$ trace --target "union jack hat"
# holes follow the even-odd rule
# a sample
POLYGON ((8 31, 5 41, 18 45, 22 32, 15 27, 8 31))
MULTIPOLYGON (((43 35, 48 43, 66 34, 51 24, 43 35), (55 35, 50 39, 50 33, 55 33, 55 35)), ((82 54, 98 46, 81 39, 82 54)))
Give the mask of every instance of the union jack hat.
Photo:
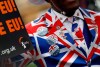
POLYGON ((41 5, 46 3, 46 0, 29 0, 30 2, 36 5, 41 5))

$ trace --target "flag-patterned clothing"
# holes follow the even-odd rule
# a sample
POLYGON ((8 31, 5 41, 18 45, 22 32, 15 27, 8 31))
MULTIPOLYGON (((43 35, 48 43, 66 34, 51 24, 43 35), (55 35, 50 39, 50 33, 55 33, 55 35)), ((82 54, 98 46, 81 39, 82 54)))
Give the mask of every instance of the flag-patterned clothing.
MULTIPOLYGON (((82 22, 86 23, 90 33, 92 37, 91 36, 91 41, 90 46, 86 45, 84 45, 84 41, 85 41, 84 37, 83 32, 80 27, 76 28, 79 29, 75 31, 70 33, 70 31, 64 25, 61 20, 62 19, 59 19, 57 15, 53 13, 54 12, 50 9, 42 16, 34 21, 31 22, 26 25, 26 28, 28 32, 30 38, 34 47, 34 49, 32 55, 30 56, 32 56, 31 60, 33 58, 35 63, 39 66, 37 67, 100 67, 100 14, 90 10, 82 9, 84 8, 79 8, 79 9, 83 16, 82 22)), ((77 26, 78 25, 74 26, 77 27, 77 26)), ((31 55, 31 51, 30 53, 31 55)), ((28 58, 27 56, 26 58, 28 58)), ((83 27, 84 29, 84 26, 83 27)), ((72 29, 71 30, 72 32, 72 29)))

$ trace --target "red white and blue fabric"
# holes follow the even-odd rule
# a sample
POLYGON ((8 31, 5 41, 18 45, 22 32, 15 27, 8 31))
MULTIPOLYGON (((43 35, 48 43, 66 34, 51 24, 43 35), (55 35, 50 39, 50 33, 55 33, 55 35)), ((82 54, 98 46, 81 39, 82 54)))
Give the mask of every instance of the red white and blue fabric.
MULTIPOLYGON (((86 23, 88 28, 91 35, 92 36, 90 45, 89 46, 85 45, 88 47, 88 53, 84 53, 82 49, 84 49, 77 46, 82 45, 81 40, 80 41, 80 42, 75 41, 73 37, 70 35, 73 33, 69 33, 69 32, 66 27, 64 27, 63 23, 58 19, 56 15, 54 15, 52 11, 50 10, 52 9, 47 10, 49 11, 47 12, 41 17, 36 20, 31 22, 32 23, 27 24, 26 27, 27 31, 32 42, 32 44, 34 48, 33 53, 34 51, 34 54, 32 58, 34 59, 34 63, 36 63, 38 67, 100 67, 100 14, 98 14, 95 12, 90 10, 82 9, 84 8, 79 8, 79 10, 80 10, 84 17, 84 23, 86 23), (49 48, 51 45, 46 41, 48 40, 46 40, 49 35, 53 35, 52 34, 56 35, 58 39, 58 43, 55 45, 59 46, 60 52, 57 56, 52 56, 49 52, 49 48), (48 32, 50 32, 44 36, 41 36, 43 37, 37 35, 37 29, 41 26, 43 26, 48 28, 48 32), (68 38, 63 38, 59 33, 61 32, 65 33, 64 35, 68 38), (60 27, 61 30, 58 30, 57 27, 60 27)), ((75 37, 79 38, 81 37, 85 38, 80 29, 79 30, 79 31, 75 33, 75 37)), ((72 30, 73 32, 73 29, 72 30)), ((30 53, 31 55, 31 52, 30 53)))
POLYGON ((28 51, 20 55, 18 55, 9 59, 9 62, 13 63, 13 67, 25 67, 30 63, 32 62, 32 56, 33 58, 35 54, 34 51, 36 50, 32 50, 28 51))

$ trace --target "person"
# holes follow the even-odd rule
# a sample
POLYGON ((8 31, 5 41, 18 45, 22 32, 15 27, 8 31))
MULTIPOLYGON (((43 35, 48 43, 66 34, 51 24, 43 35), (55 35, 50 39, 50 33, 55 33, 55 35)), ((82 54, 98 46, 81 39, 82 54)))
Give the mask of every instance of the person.
POLYGON ((24 65, 29 59, 33 61, 37 66, 38 67, 100 67, 100 14, 91 10, 85 9, 80 7, 79 0, 44 0, 49 3, 50 3, 51 7, 47 12, 37 19, 27 24, 26 27, 28 33, 31 41, 32 41, 32 46, 33 44, 34 49, 24 54, 26 59, 22 66, 23 67, 24 65))

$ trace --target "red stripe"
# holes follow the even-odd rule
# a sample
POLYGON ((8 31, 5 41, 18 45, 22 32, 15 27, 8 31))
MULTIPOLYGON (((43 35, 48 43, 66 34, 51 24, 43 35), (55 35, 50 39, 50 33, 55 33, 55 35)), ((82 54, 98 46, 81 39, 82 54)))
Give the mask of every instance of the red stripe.
POLYGON ((61 62, 59 65, 59 67, 64 67, 64 66, 73 55, 75 53, 71 51, 61 62))
POLYGON ((28 64, 30 62, 30 58, 29 60, 28 58, 24 60, 20 65, 20 67, 25 67, 27 63, 28 64))
POLYGON ((32 27, 31 23, 27 23, 29 24, 25 25, 26 29, 29 34, 33 34, 32 33, 30 29, 32 27))
POLYGON ((59 19, 58 19, 53 26, 49 31, 49 34, 53 34, 56 30, 57 32, 57 27, 60 27, 60 29, 63 25, 59 19))
POLYGON ((39 21, 41 22, 45 21, 45 17, 44 17, 39 21))
POLYGON ((58 39, 62 44, 68 48, 72 47, 69 45, 61 39, 58 37, 58 39))
POLYGON ((94 15, 95 14, 97 13, 93 11, 89 11, 89 13, 94 15))
POLYGON ((73 41, 76 43, 76 46, 80 45, 76 42, 76 40, 73 41))
POLYGON ((79 27, 79 30, 74 34, 79 38, 83 38, 83 35, 81 29, 79 27))
POLYGON ((32 34, 36 32, 39 27, 44 26, 45 28, 46 25, 45 24, 41 24, 33 26, 32 26, 31 22, 30 24, 27 24, 26 27, 28 34, 32 34))
POLYGON ((100 54, 100 49, 96 49, 96 52, 100 54))
POLYGON ((91 61, 90 60, 94 53, 96 49, 96 48, 93 47, 90 53, 89 54, 87 61, 91 61))
POLYGON ((97 40, 96 39, 96 44, 99 44, 100 40, 100 16, 97 16, 95 22, 96 20, 96 22, 98 26, 98 33, 97 31, 98 35, 97 40))
POLYGON ((41 67, 45 67, 44 63, 43 63, 42 59, 39 59, 38 61, 41 66, 41 67))
POLYGON ((34 55, 34 50, 30 50, 29 52, 33 55, 34 55))
POLYGON ((84 18, 87 24, 93 24, 90 18, 84 18))
POLYGON ((45 17, 52 22, 52 17, 47 13, 46 12, 45 17))
POLYGON ((40 55, 39 54, 37 50, 35 50, 36 52, 36 56, 40 55))

